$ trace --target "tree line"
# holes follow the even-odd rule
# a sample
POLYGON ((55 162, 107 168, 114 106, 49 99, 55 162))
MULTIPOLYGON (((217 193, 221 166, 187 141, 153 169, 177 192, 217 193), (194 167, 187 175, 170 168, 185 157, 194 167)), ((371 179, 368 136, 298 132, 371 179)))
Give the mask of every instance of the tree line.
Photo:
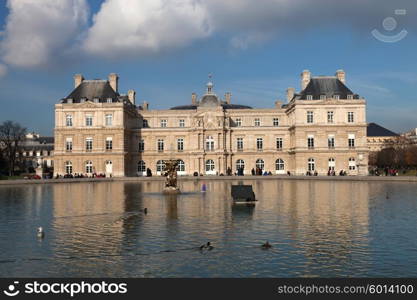
POLYGON ((4 121, 0 126, 0 174, 12 176, 15 174, 19 159, 19 152, 21 145, 25 138, 26 134, 26 128, 23 127, 18 123, 11 121, 4 121))
POLYGON ((411 139, 404 137, 400 136, 392 140, 387 141, 384 145, 382 150, 375 152, 370 153, 369 160, 369 165, 376 166, 381 168, 388 167, 400 169, 410 169, 417 168, 417 145, 411 139))

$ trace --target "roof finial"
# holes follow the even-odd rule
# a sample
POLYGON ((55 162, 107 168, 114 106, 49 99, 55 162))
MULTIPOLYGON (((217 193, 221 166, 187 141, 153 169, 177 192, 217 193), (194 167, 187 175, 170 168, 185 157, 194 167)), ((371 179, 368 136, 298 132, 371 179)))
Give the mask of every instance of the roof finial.
POLYGON ((212 73, 209 73, 208 76, 209 82, 208 80, 207 87, 207 94, 212 94, 213 86, 214 86, 212 82, 211 83, 212 73))

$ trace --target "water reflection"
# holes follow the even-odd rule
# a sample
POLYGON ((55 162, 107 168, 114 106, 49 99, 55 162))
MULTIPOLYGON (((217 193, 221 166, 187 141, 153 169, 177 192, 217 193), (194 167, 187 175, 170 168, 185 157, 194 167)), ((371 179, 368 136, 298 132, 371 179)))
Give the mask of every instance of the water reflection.
POLYGON ((415 185, 399 183, 392 184, 356 182, 262 180, 246 181, 242 184, 252 184, 258 201, 255 207, 235 206, 230 198, 231 182, 207 181, 207 193, 200 193, 202 181, 180 181, 181 195, 164 195, 160 194, 161 182, 128 182, 63 184, 0 188, 1 210, 0 253, 0 276, 68 276, 197 277, 221 277, 368 276, 415 276, 417 242, 412 238, 416 222, 415 185), (44 227, 47 236, 41 241, 35 240, 34 229, 39 225, 44 227), (196 247, 208 241, 215 245, 214 251, 200 253, 196 247), (274 246, 270 251, 260 251, 260 245, 267 240, 274 246))

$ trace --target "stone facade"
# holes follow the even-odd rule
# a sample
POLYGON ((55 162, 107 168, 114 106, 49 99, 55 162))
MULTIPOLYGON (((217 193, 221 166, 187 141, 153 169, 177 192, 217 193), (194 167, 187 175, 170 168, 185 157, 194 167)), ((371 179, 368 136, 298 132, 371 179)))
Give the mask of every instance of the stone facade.
POLYGON ((368 171, 368 151, 366 135, 366 101, 345 87, 345 72, 339 71, 333 77, 311 77, 310 72, 304 71, 301 76, 302 90, 297 94, 293 88, 288 89, 288 102, 284 104, 278 100, 273 108, 264 109, 232 104, 230 92, 223 101, 213 93, 213 83, 208 82, 206 92, 200 100, 193 92, 190 105, 180 106, 165 110, 151 110, 146 102, 140 107, 135 106, 134 91, 130 90, 126 96, 117 93, 117 75, 111 74, 108 81, 85 81, 80 74, 75 77, 75 90, 55 106, 55 174, 78 173, 103 173, 114 176, 144 176, 148 167, 154 174, 160 174, 163 168, 163 161, 169 159, 181 159, 179 175, 205 174, 226 174, 229 167, 234 174, 241 167, 245 175, 257 168, 273 174, 304 174, 309 170, 324 175, 331 168, 337 172, 343 170, 352 175, 366 175, 368 171), (108 89, 107 83, 113 90, 113 100, 103 93, 91 96, 91 86, 100 85, 102 91, 108 89))

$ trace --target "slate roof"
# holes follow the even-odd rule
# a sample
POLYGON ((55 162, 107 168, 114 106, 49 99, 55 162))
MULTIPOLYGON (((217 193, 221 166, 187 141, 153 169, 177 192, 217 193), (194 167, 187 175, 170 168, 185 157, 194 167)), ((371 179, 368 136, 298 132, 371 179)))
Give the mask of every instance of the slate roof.
POLYGON ((98 98, 100 103, 107 102, 107 98, 111 98, 113 102, 123 102, 123 99, 120 99, 120 95, 114 91, 110 84, 107 80, 84 80, 81 84, 72 91, 66 98, 62 99, 62 103, 68 103, 68 99, 72 99, 73 103, 80 103, 83 98, 87 101, 92 101, 96 98, 98 98))
POLYGON ((312 100, 320 100, 321 95, 325 95, 328 97, 332 97, 335 95, 339 95, 340 99, 347 99, 347 95, 353 95, 353 99, 359 99, 359 95, 355 94, 343 83, 337 78, 332 76, 321 76, 319 77, 313 77, 310 81, 306 88, 298 94, 294 95, 296 100, 307 100, 307 95, 312 95, 312 100))
POLYGON ((368 123, 367 130, 367 137, 386 137, 399 136, 398 134, 391 131, 375 123, 368 123))

